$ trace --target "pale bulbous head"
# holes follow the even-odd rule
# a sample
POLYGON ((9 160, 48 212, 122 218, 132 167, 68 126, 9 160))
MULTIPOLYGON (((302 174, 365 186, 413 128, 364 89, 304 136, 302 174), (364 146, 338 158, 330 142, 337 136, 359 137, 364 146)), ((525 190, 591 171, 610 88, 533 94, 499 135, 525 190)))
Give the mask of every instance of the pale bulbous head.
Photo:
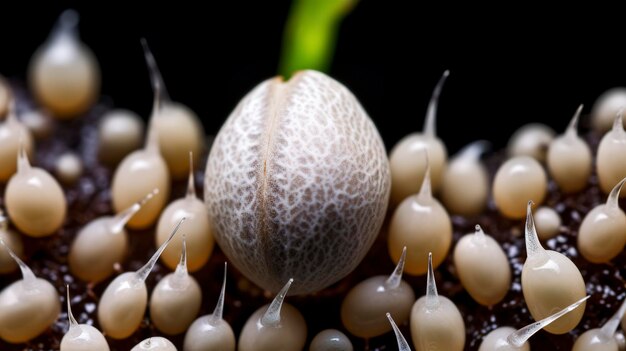
MULTIPOLYGON (((596 156, 596 171, 600 189, 605 193, 609 193, 613 187, 617 183, 626 176, 626 160, 622 157, 626 151, 626 132, 623 126, 623 110, 620 110, 614 117, 614 121, 612 129, 607 132, 602 138, 598 146, 596 156)), ((626 192, 620 194, 620 197, 626 197, 626 192)))
POLYGON ((564 255, 555 251, 543 249, 538 238, 531 210, 531 201, 527 206, 527 218, 525 228, 526 250, 528 256, 522 269, 521 282, 524 298, 531 314, 535 320, 547 318, 557 310, 564 308, 578 300, 582 301, 580 307, 555 321, 551 324, 544 327, 547 332, 554 334, 564 334, 575 328, 582 318, 585 310, 584 298, 586 294, 585 282, 580 271, 574 263, 564 255))
POLYGON ((327 329, 320 332, 315 336, 311 342, 310 346, 309 351, 353 351, 353 346, 349 338, 345 334, 338 330, 334 329, 327 329))
POLYGON ((182 272, 178 271, 167 275, 159 281, 152 292, 149 306, 151 319, 158 330, 168 335, 176 335, 185 332, 195 319, 200 309, 202 296, 202 292, 200 286, 193 276, 188 275, 186 271, 182 272))
POLYGON ((109 337, 116 339, 124 339, 128 337, 137 330, 145 313, 148 301, 148 294, 147 289, 143 281, 139 282, 135 272, 126 272, 115 278, 107 287, 103 293, 99 302, 97 315, 99 323, 104 333, 109 337))
POLYGON ((524 156, 528 156, 533 158, 540 162, 546 161, 546 154, 549 145, 554 138, 555 133, 551 128, 546 125, 538 123, 532 123, 520 127, 512 136, 507 146, 507 152, 510 157, 524 156))
POLYGON ((511 282, 511 269, 506 254, 497 241, 490 236, 485 234, 478 225, 475 233, 465 235, 457 244, 454 251, 454 262, 460 279, 462 284, 475 301, 486 306, 493 306, 502 300, 509 290, 511 282))
POLYGON ((189 328, 185 336, 183 349, 186 351, 235 351, 235 335, 230 325, 222 319, 214 320, 210 314, 199 318, 194 321, 189 328))
POLYGON ((131 152, 140 148, 142 143, 145 126, 143 121, 137 114, 128 110, 118 109, 107 112, 102 118, 98 126, 98 150, 99 158, 106 163, 111 164, 115 164, 120 161, 131 152))
POLYGON ((440 195, 443 205, 452 213, 467 216, 478 215, 483 211, 487 204, 490 186, 488 173, 486 167, 480 162, 479 157, 484 151, 488 144, 484 141, 478 141, 467 146, 451 159, 443 174, 443 180, 440 195))
POLYGON ((167 92, 155 59, 145 39, 142 39, 145 59, 148 66, 153 87, 155 94, 160 91, 160 113, 153 116, 151 124, 159 134, 159 147, 163 157, 168 166, 171 177, 176 180, 184 179, 191 169, 186 157, 190 152, 196 162, 204 145, 204 134, 202 125, 196 114, 189 108, 182 104, 171 101, 167 92))
POLYGON ((0 338, 10 343, 24 343, 38 336, 51 326, 60 312, 59 295, 54 287, 50 282, 36 277, 30 269, 7 244, 0 236, 0 249, 7 252, 20 268, 23 278, 5 287, 0 293, 0 338))
POLYGON ((167 339, 162 337, 151 337, 142 341, 131 349, 131 351, 142 351, 146 350, 153 351, 177 351, 177 349, 173 343, 167 339))
POLYGON ((431 174, 433 191, 437 192, 441 185, 447 161, 447 150, 445 145, 436 135, 436 119, 439 97, 445 82, 450 72, 446 69, 434 89, 427 110, 423 131, 419 133, 413 133, 406 136, 393 147, 389 155, 389 159, 392 185, 391 190, 391 204, 395 206, 411 195, 418 191, 429 168, 431 174), (426 150, 428 162, 420 155, 426 150))
POLYGON ((114 264, 122 262, 127 252, 128 244, 127 232, 122 228, 118 231, 113 231, 114 217, 102 217, 89 222, 85 227, 80 230, 72 243, 68 257, 69 267, 73 275, 84 281, 96 283, 106 279, 114 273, 114 264))
POLYGON ((399 262, 405 246, 407 250, 407 258, 404 268, 406 273, 412 275, 421 275, 427 273, 427 257, 432 253, 434 268, 438 267, 447 256, 452 240, 452 222, 445 208, 432 196, 430 186, 428 171, 419 194, 408 197, 394 210, 389 227, 388 240, 388 250, 393 262, 399 262))
POLYGON ((0 182, 5 183, 16 173, 17 169, 16 155, 18 155, 21 143, 26 151, 29 156, 33 154, 34 148, 34 143, 32 135, 26 126, 19 121, 15 113, 14 108, 8 106, 8 114, 4 121, 0 121, 0 182))
POLYGON ((604 204, 598 206, 590 211, 584 218, 579 228, 577 239, 577 246, 582 256, 587 260, 594 263, 607 263, 621 253, 626 243, 626 215, 620 208, 611 208, 604 204))
POLYGON ((58 179, 63 183, 67 185, 71 185, 77 182, 83 173, 83 163, 79 155, 69 152, 60 156, 57 160, 55 166, 55 173, 58 179))
POLYGON ((626 179, 624 177, 613 189, 608 197, 606 204, 600 204, 587 213, 580 226, 577 238, 577 245, 581 255, 591 262, 596 263, 604 263, 608 262, 621 253, 626 243, 626 215, 619 207, 618 198, 626 179))
POLYGON ((213 313, 208 315, 203 316, 195 320, 187 330, 184 340, 184 351, 235 351, 235 335, 230 325, 226 321, 222 319, 224 307, 224 298, 226 287, 226 264, 225 262, 224 275, 224 279, 221 292, 217 303, 213 313))
POLYGON ((78 324, 73 315, 71 307, 70 290, 68 284, 67 289, 67 313, 70 326, 68 331, 62 338, 60 346, 60 351, 82 351, 86 350, 95 351, 110 351, 107 341, 99 330, 92 326, 87 324, 78 324))
POLYGON ((561 218, 557 211, 550 207, 546 206, 541 206, 535 211, 534 215, 535 223, 537 230, 538 237, 542 240, 547 240, 554 237, 559 234, 561 225, 562 223, 561 218))
MULTIPOLYGON (((186 217, 185 228, 185 239, 187 243, 187 264, 189 271, 194 272, 203 267, 207 262, 213 250, 214 244, 214 239, 206 208, 202 202, 194 196, 186 196, 188 197, 176 200, 169 204, 162 213, 157 224, 156 237, 156 244, 161 245, 167 238, 173 225, 175 225, 182 217, 186 217)), ((161 259, 169 268, 175 269, 178 263, 182 246, 183 236, 176 236, 162 255, 161 259)))
POLYGON ((7 211, 12 221, 19 230, 32 237, 41 237, 53 234, 60 228, 65 220, 67 209, 67 204, 64 192, 60 185, 48 172, 43 169, 31 166, 23 149, 18 158, 18 171, 11 178, 5 190, 5 201, 7 211))
POLYGON ((315 71, 299 72, 287 82, 273 78, 260 84, 241 101, 217 135, 207 163, 205 179, 205 201, 218 243, 229 259, 251 280, 265 289, 277 291, 287 279, 293 276, 295 283, 290 293, 299 294, 317 291, 339 280, 355 268, 370 248, 382 224, 387 206, 390 184, 389 167, 383 143, 374 125, 351 92, 332 78, 315 71))
POLYGON ((577 338, 575 343, 571 351, 619 351, 618 341, 612 336, 606 335, 602 330, 598 328, 594 328, 586 331, 577 338))
POLYGON ((196 114, 188 107, 179 103, 171 102, 165 102, 161 112, 156 118, 154 122, 160 136, 159 141, 159 145, 162 155, 168 166, 172 178, 176 180, 184 179, 189 172, 189 163, 187 160, 187 156, 191 151, 196 159, 201 153, 204 142, 204 137, 203 128, 196 114))
POLYGON ((109 284, 102 294, 99 303, 97 313, 99 324, 107 336, 116 339, 125 339, 134 333, 140 325, 147 307, 148 298, 148 294, 145 280, 151 272, 164 249, 176 233, 185 219, 184 217, 176 226, 173 230, 168 240, 161 245, 144 266, 135 272, 127 272, 119 275, 109 284))
POLYGON ((608 90, 598 97, 593 106, 591 111, 592 119, 592 125, 593 129, 602 132, 608 131, 613 124, 615 116, 620 108, 626 107, 626 88, 620 87, 616 87, 608 90))
MULTIPOLYGON (((162 156, 159 146, 159 140, 162 136, 158 132, 154 122, 162 111, 164 97, 161 86, 157 82, 154 86, 153 108, 150 120, 151 120, 144 148, 128 154, 117 167, 112 180, 111 192, 113 207, 117 213, 132 205, 135 200, 154 189, 158 189, 161 194, 158 198, 146 204, 128 220, 127 225, 134 229, 144 229, 152 225, 157 219, 168 199, 170 190, 170 175, 165 161, 162 156)), ((148 47, 143 40, 144 46, 148 47)))
POLYGON ((500 327, 488 333, 483 339, 478 350, 479 351, 529 351, 531 350, 527 341, 521 347, 517 347, 510 344, 507 339, 513 333, 517 331, 511 327, 500 327))
POLYGON ((31 60, 28 71, 30 84, 38 100, 57 117, 65 119, 76 116, 89 108, 97 98, 100 90, 100 69, 97 61, 92 51, 79 40, 76 27, 78 23, 78 14, 71 9, 61 14, 57 25, 46 42, 36 51, 31 60))
POLYGON ((0 338, 11 343, 24 343, 38 336, 51 326, 57 318, 60 312, 59 296, 55 288, 48 281, 32 276, 33 281, 24 280, 20 280, 4 288, 0 293, 0 334, 0 338))
POLYGON ((510 159, 500 166, 495 176, 492 186, 493 197, 497 208, 505 217, 516 219, 524 218, 526 214, 526 204, 529 199, 540 205, 545 198, 547 191, 547 177, 545 172, 539 162, 528 156, 518 156, 510 159))
POLYGON ((433 308, 427 307, 427 296, 423 296, 415 302, 411 310, 411 320, 410 324, 413 343, 418 350, 433 346, 438 350, 460 351, 464 349, 465 341, 465 328, 463 319, 458 309, 452 301, 445 297, 438 297, 439 301, 437 306, 433 308))
POLYGON ((272 351, 277 349, 292 350, 302 350, 306 342, 307 328, 306 323, 303 316, 296 308, 291 305, 284 303, 284 299, 294 279, 289 279, 286 285, 282 288, 274 299, 271 304, 261 307, 250 316, 246 322, 239 336, 238 347, 238 351, 272 351))
POLYGON ((81 324, 73 327, 65 334, 61 341, 60 347, 60 351, 83 351, 87 349, 91 351, 110 351, 109 347, 105 338, 99 330, 92 326, 87 324, 81 324))
POLYGON ((301 313, 294 307, 287 303, 283 303, 280 313, 280 320, 278 325, 274 326, 265 325, 262 321, 263 316, 270 305, 263 306, 253 313, 244 326, 239 337, 238 346, 238 351, 270 351, 278 349, 281 346, 288 350, 301 350, 305 345, 307 330, 306 323, 301 313))
POLYGON ((170 188, 170 180, 166 165, 158 150, 148 149, 144 149, 135 151, 125 157, 123 161, 119 164, 113 177, 111 190, 113 206, 116 212, 119 212, 130 206, 137 200, 154 189, 159 189, 159 195, 153 200, 146 204, 129 220, 127 225, 131 228, 136 229, 142 229, 150 226, 157 221, 158 217, 166 203, 169 196, 170 188))
POLYGON ((565 133, 555 139, 550 143, 547 155, 547 164, 550 174, 557 184, 562 192, 569 193, 574 193, 583 189, 587 184, 591 174, 592 168, 592 154, 590 149, 586 142, 577 135, 577 129, 578 119, 583 106, 581 105, 578 109, 565 133))
POLYGON ((464 349, 465 341, 465 326, 460 312, 456 306, 452 301, 445 297, 438 295, 434 274, 432 258, 432 253, 429 253, 427 262, 428 268, 426 294, 417 300, 411 309, 410 318, 411 335, 415 347, 419 350, 426 349, 439 350, 460 351, 464 349))
POLYGON ((128 246, 128 239, 124 226, 143 206, 159 192, 155 189, 142 199, 115 216, 107 216, 96 218, 83 227, 78 233, 72 243, 68 257, 70 271, 77 277, 87 282, 96 283, 108 278, 114 271, 114 265, 122 262, 127 252, 128 246))
POLYGON ((403 281, 395 288, 385 288, 386 276, 375 276, 364 281, 352 288, 342 303, 341 310, 341 318, 344 326, 353 335, 364 338, 368 338, 378 336, 390 331, 391 327, 388 322, 385 316, 385 311, 389 311, 398 323, 405 323, 408 321, 411 307, 415 301, 415 296, 413 290, 409 284, 403 281))
POLYGON ((418 192, 425 175, 427 164, 431 166, 432 186, 435 193, 442 184, 448 156, 446 147, 439 138, 427 136, 421 133, 413 133, 406 136, 395 145, 391 152, 389 157, 390 167, 392 171, 392 182, 391 203, 396 204, 400 203, 409 196, 418 192), (425 149, 428 154, 428 161, 427 163, 422 155, 425 149))
POLYGON ((390 331, 392 327, 385 316, 385 312, 391 314, 398 323, 406 323, 409 319, 409 311, 415 300, 414 292, 410 285, 401 279, 406 257, 406 247, 401 258, 393 273, 389 277, 380 275, 369 278, 359 283, 350 290, 344 299, 341 306, 341 319, 344 326, 350 333, 359 337, 366 338, 378 336, 390 331))

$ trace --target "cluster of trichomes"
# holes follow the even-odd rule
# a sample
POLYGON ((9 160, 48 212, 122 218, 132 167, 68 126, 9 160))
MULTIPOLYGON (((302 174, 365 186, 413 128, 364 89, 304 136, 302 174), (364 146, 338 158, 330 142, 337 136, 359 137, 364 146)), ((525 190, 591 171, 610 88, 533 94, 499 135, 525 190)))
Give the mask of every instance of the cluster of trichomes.
MULTIPOLYGON (((541 329, 554 334, 566 334, 577 326, 585 312, 586 289, 582 273, 566 255, 543 248, 540 242, 558 234, 562 222, 557 211, 541 206, 533 216, 532 205, 545 201, 549 176, 563 193, 577 193, 586 188, 593 171, 592 149, 576 134, 581 105, 564 134, 557 137, 545 125, 524 126, 511 140, 508 160, 499 166, 492 184, 480 159, 488 144, 483 141, 472 143, 448 162, 445 144, 434 135, 438 98, 448 73, 437 84, 428 109, 424 132, 411 134, 398 143, 387 158, 380 135, 354 96, 339 83, 319 72, 304 71, 287 82, 277 79, 265 81, 243 99, 218 134, 207 163, 204 204, 196 195, 192 171, 205 142, 199 118, 188 108, 170 100, 155 61, 146 43, 142 41, 155 95, 145 145, 140 149, 144 123, 129 111, 111 111, 98 126, 101 161, 116 166, 111 188, 114 215, 95 218, 77 232, 67 256, 71 275, 93 286, 110 278, 129 251, 126 228, 143 229, 155 227, 156 254, 141 269, 115 276, 98 300, 98 328, 77 322, 72 313, 69 286, 66 291, 69 329, 60 344, 61 350, 108 350, 107 338, 126 339, 138 329, 149 307, 150 322, 165 335, 185 334, 183 350, 234 350, 236 342, 232 327, 223 319, 226 267, 220 296, 213 314, 198 318, 202 296, 200 284, 188 273, 201 269, 209 260, 215 241, 242 273, 266 290, 278 292, 274 300, 251 315, 238 337, 238 350, 301 350, 307 343, 307 324, 299 310, 283 301, 288 294, 316 293, 343 278, 359 264, 381 230, 389 202, 391 207, 387 241, 389 254, 397 266, 390 276, 373 276, 352 287, 343 298, 340 314, 344 329, 354 336, 367 339, 395 331, 400 351, 410 349, 395 323, 409 324, 413 345, 419 350, 464 350, 466 343, 465 321, 455 303, 437 293, 434 271, 451 253, 453 227, 449 213, 470 217, 484 211, 491 195, 501 216, 511 219, 525 219, 526 260, 520 277, 525 303, 536 322, 519 330, 502 326, 484 336, 479 350, 529 350, 528 339, 541 329), (160 280, 149 297, 145 280, 159 258, 174 271, 160 280), (426 295, 416 300, 413 288, 402 279, 403 272, 413 276, 427 275, 426 295), (189 176, 186 196, 168 204, 171 182, 189 176)), ((36 277, 24 262, 21 235, 39 238, 56 234, 67 218, 67 201, 61 184, 75 183, 84 171, 80 157, 70 153, 58 158, 54 177, 44 169, 32 166, 29 159, 34 153, 36 139, 50 134, 50 123, 40 113, 18 119, 11 89, 0 79, 0 114, 7 114, 0 128, 0 181, 6 182, 4 199, 7 215, 0 229, 0 274, 20 269, 23 277, 0 291, 0 338, 11 343, 25 343, 41 334, 57 320, 61 310, 59 293, 48 281, 36 277), (9 230, 9 221, 20 233, 9 230)), ((47 42, 34 54, 28 75, 35 97, 54 116, 62 119, 75 117, 90 108, 99 95, 100 72, 94 55, 76 36, 77 13, 65 12, 47 42)), ((600 189, 608 195, 607 202, 589 211, 577 230, 577 250, 589 263, 610 263, 626 245, 626 216, 617 203, 626 177, 626 163, 622 162, 626 141, 621 112, 612 111, 622 92, 612 92, 597 103, 594 125, 599 131, 606 127, 606 115, 615 115, 612 129, 606 133, 598 147, 595 166, 600 189)), ((459 281, 472 298, 483 306, 495 306, 509 293, 513 274, 501 245, 478 226, 456 243, 452 256, 459 281)), ((601 328, 587 331, 576 340, 574 350, 616 350, 620 347, 614 335, 626 311, 626 303, 601 328)), ((310 350, 353 350, 352 342, 342 331, 330 329, 321 332, 310 342, 310 350)), ((133 350, 176 350, 165 337, 152 337, 136 345, 133 350)))

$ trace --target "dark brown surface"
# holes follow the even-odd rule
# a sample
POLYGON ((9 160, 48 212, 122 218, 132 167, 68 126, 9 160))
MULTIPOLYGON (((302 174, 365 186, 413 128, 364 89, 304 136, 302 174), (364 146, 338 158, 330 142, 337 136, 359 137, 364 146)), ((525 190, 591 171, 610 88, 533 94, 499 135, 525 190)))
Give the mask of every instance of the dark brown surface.
MULTIPOLYGON (((85 163, 86 173, 75 186, 65 188, 69 206, 69 215, 62 230, 54 236, 43 239, 31 239, 24 236, 26 262, 38 276, 50 280, 60 293, 63 313, 48 331, 28 344, 9 345, 0 340, 0 350, 58 350, 59 342, 68 326, 65 310, 65 284, 70 284, 74 316, 79 322, 97 325, 96 310, 99 297, 111 279, 105 281, 90 289, 85 283, 75 279, 68 271, 67 256, 70 243, 80 228, 95 217, 111 214, 109 183, 113 171, 97 162, 96 122, 108 107, 105 102, 96 107, 84 118, 57 124, 52 138, 37 142, 37 158, 33 163, 50 171, 57 156, 70 149, 79 152, 85 163)), ((460 309, 465 321, 467 334, 466 350, 476 350, 483 335, 499 326, 521 327, 533 321, 523 301, 520 282, 520 275, 525 257, 522 221, 510 221, 500 218, 491 202, 487 211, 476 218, 453 217, 455 244, 462 235, 472 232, 476 222, 501 243, 513 269, 514 278, 510 291, 502 302, 491 309, 479 305, 472 300, 459 284, 450 255, 436 273, 439 293, 452 299, 460 309)), ((600 193, 595 176, 590 181, 590 186, 581 194, 566 197, 559 194, 554 184, 550 182, 550 192, 546 204, 555 208, 561 216, 566 229, 555 238, 544 243, 545 247, 563 253, 572 259, 581 270, 587 284, 587 292, 592 294, 583 320, 577 329, 566 335, 556 336, 541 332, 531 339, 532 350, 570 350, 576 335, 603 322, 614 312, 625 295, 623 278, 626 255, 622 254, 608 265, 591 265, 578 255, 575 245, 575 234, 584 215, 595 205, 605 200, 606 196, 600 193)), ((355 272, 335 285, 312 296, 287 298, 304 313, 309 329, 309 340, 322 329, 333 328, 343 330, 339 317, 340 301, 349 288, 364 279, 374 275, 391 273, 393 265, 387 253, 384 229, 371 251, 355 272)), ((248 316, 270 298, 240 275, 233 266, 229 264, 225 316, 238 336, 248 316)), ((201 314, 212 313, 221 286, 224 256, 216 246, 208 264, 201 270, 193 274, 199 282, 204 292, 201 314)), ((153 229, 141 232, 129 231, 130 247, 128 258, 122 265, 122 271, 135 270, 142 266, 155 251, 153 229)), ((146 337, 159 334, 150 323, 147 313, 140 329, 129 338, 122 341, 108 340, 112 350, 127 350, 146 337)), ((389 333, 366 342, 360 339, 352 338, 356 350, 398 350, 393 335, 389 333)), ((149 292, 161 277, 170 272, 158 262, 147 281, 149 292)), ((425 292, 425 277, 405 277, 420 297, 425 292)), ((492 175, 504 157, 500 153, 486 159, 492 175)), ((21 277, 16 273, 0 276, 0 289, 21 277)), ((172 199, 183 196, 185 188, 185 181, 174 185, 172 199)), ((202 194, 203 169, 196 172, 197 194, 202 194)), ((183 336, 169 337, 182 351, 183 336)), ((589 135, 588 139, 595 150, 599 136, 589 135)), ((408 326, 404 325, 402 330, 409 343, 411 338, 408 326)), ((21 95, 19 108, 24 108, 28 99, 21 95)))

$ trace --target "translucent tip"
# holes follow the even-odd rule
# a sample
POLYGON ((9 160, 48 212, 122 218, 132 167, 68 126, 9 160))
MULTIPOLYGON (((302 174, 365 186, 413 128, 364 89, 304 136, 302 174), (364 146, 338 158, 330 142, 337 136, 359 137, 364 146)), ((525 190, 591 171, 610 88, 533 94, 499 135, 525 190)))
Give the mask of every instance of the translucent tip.
POLYGON ((620 107, 615 117, 612 129, 613 132, 624 132, 623 121, 622 122, 623 117, 624 107, 620 107))
POLYGON ((141 38, 141 42, 144 52, 145 59, 148 66, 151 82, 152 83, 154 96, 153 101, 153 109, 148 128, 148 132, 145 147, 146 151, 157 152, 159 149, 159 138, 156 126, 156 118, 158 117, 163 106, 163 103, 169 101, 169 98, 159 70, 145 38, 141 38))
POLYGON ((529 257, 544 253, 545 251, 541 245, 537 234, 533 216, 532 213, 532 205, 534 205, 534 201, 530 200, 527 205, 527 213, 525 227, 525 237, 527 256, 529 257))
POLYGON ((75 28, 77 27, 79 23, 80 17, 79 13, 75 10, 73 9, 68 9, 64 11, 63 11, 60 16, 58 20, 58 23, 66 28, 75 28))
POLYGON ((155 188, 153 191, 148 194, 143 198, 132 205, 130 207, 119 213, 112 219, 112 224, 111 229, 112 233, 120 233, 126 224, 142 207, 146 203, 152 198, 159 193, 159 189, 155 188))
POLYGON ((173 285, 179 288, 185 288, 188 281, 187 259, 186 236, 183 232, 183 239, 182 246, 181 255, 179 263, 176 268, 172 281, 173 285))
POLYGON ((583 108, 583 104, 581 104, 576 111, 566 130, 565 135, 570 138, 577 137, 577 128, 580 115, 583 108))
POLYGON ((439 97, 444 84, 446 80, 449 75, 449 69, 443 72, 442 76, 437 84, 434 89, 428 106, 424 127, 424 134, 428 137, 436 138, 436 117, 439 97))
POLYGON ((80 20, 80 16, 77 11, 72 9, 68 9, 61 13, 52 31, 51 39, 54 39, 65 36, 66 37, 78 38, 78 25, 80 20))
POLYGON ((620 323, 626 312, 626 299, 625 299, 616 313, 602 326, 601 330, 603 334, 610 338, 615 334, 620 324, 620 323))
POLYGON ((14 260, 18 265, 21 271, 25 286, 28 288, 34 287, 37 278, 32 271, 14 252, 5 242, 1 237, 0 240, 0 246, 4 247, 4 248, 14 260))
POLYGON ((189 170, 188 185, 186 195, 187 198, 196 198, 195 182, 194 177, 193 151, 189 151, 189 170))
POLYGON ((222 319, 223 315, 224 304, 227 275, 227 262, 225 262, 224 269, 224 273, 223 282, 221 290, 216 306, 212 315, 211 316, 211 322, 214 324, 218 322, 222 319))
POLYGON ((31 169, 31 165, 29 161, 27 151, 26 153, 25 140, 25 135, 22 133, 19 137, 19 146, 17 158, 17 169, 18 173, 25 172, 31 169))
POLYGON ((170 101, 170 99, 163 81, 162 76, 158 67, 155 59, 151 51, 145 38, 141 38, 141 43, 144 53, 145 60, 148 67, 151 82, 153 87, 153 91, 155 95, 155 100, 160 100, 159 103, 167 101, 170 101))
POLYGON ((406 253, 407 249, 405 245, 404 247, 401 256, 394 270, 385 283, 385 287, 388 289, 397 289, 400 284, 402 280, 402 276, 406 258, 406 253))
POLYGON ((428 261, 427 282, 426 301, 426 305, 429 309, 433 309, 439 306, 439 301, 437 289, 435 280, 434 275, 434 271, 432 261, 432 252, 429 252, 428 261))
POLYGON ((614 209, 618 208, 619 206, 618 202, 620 193, 623 186, 626 181, 626 177, 617 184, 615 186, 611 191, 607 199, 607 200, 606 204, 609 208, 614 209))
POLYGON ((177 273, 180 269, 180 271, 184 271, 184 274, 187 274, 187 255, 186 240, 186 236, 187 235, 183 234, 183 238, 182 249, 181 255, 179 263, 177 267, 177 273))
POLYGON ((432 199, 431 178, 431 170, 429 158, 427 149, 422 149, 425 156, 426 162, 426 170, 424 176, 418 196, 419 198, 425 200, 423 201, 428 201, 432 199))
POLYGON ((156 120, 155 115, 158 114, 158 107, 156 103, 153 109, 153 113, 148 124, 148 129, 146 138, 144 146, 144 150, 153 153, 160 153, 159 140, 159 135, 158 130, 156 126, 156 120))
POLYGON ((292 277, 281 290, 272 302, 263 316, 260 321, 262 325, 266 326, 277 327, 280 322, 280 314, 284 299, 293 281, 292 277))
POLYGON ((181 225, 186 219, 184 216, 177 224, 168 238, 158 249, 150 259, 143 267, 136 271, 136 278, 141 281, 145 281, 148 276, 162 253, 173 238, 176 233, 181 225))
POLYGON ((66 295, 67 302, 68 320, 70 324, 70 329, 77 326, 78 324, 74 317, 72 313, 70 299, 69 285, 66 284, 66 291, 67 297, 66 295))
POLYGON ((465 159, 469 160, 474 161, 478 160, 484 153, 491 149, 491 142, 484 140, 478 140, 469 144, 462 149, 455 158, 458 159, 465 159))
POLYGON ((399 351, 411 351, 411 350, 406 340, 399 329, 389 312, 387 312, 386 315, 392 327, 396 337, 399 351))
POLYGON ((484 241, 486 237, 486 235, 483 230, 481 226, 478 224, 476 224, 475 227, 475 232, 473 238, 475 240, 480 243, 484 241))
POLYGON ((532 336, 536 333, 562 316, 570 312, 578 307, 591 296, 586 296, 562 310, 552 315, 518 330, 515 332, 509 335, 507 339, 508 343, 516 347, 522 347, 525 342, 532 336))

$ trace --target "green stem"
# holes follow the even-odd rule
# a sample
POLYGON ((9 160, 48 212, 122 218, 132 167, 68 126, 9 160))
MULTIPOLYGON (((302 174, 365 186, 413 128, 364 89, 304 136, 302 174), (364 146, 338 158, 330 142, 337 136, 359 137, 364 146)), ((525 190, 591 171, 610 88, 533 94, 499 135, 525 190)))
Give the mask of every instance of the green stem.
POLYGON ((311 69, 327 72, 331 63, 340 22, 356 4, 359 0, 294 0, 284 31, 283 43, 279 73, 287 79, 298 70, 311 69))

